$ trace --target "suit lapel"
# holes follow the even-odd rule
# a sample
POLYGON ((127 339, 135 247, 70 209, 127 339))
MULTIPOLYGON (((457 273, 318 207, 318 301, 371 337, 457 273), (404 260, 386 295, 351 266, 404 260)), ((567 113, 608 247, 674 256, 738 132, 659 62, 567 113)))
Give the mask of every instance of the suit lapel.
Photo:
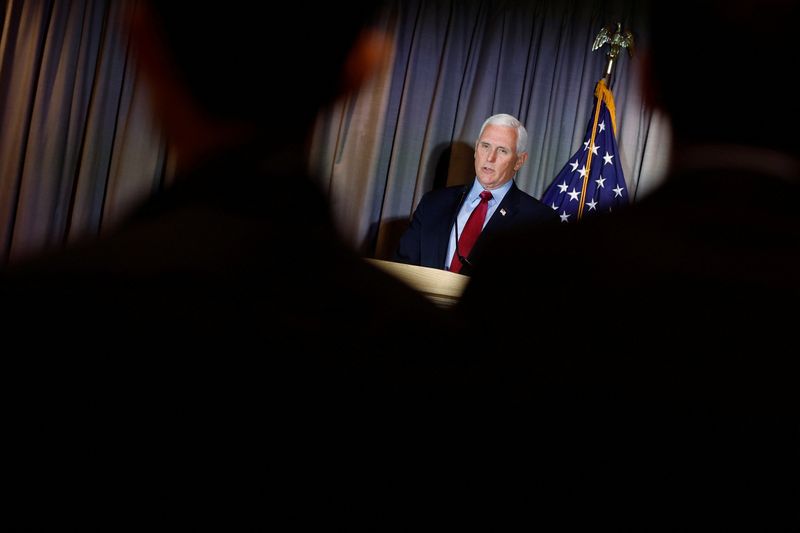
POLYGON ((506 229, 512 226, 512 222, 518 211, 519 195, 519 190, 514 182, 511 187, 497 208, 484 229, 484 232, 491 232, 506 229))

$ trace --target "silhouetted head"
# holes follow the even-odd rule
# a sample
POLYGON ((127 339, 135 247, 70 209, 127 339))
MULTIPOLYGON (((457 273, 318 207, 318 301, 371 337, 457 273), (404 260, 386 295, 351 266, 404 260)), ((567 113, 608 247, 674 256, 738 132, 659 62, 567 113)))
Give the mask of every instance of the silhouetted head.
POLYGON ((377 2, 353 1, 332 3, 282 2, 265 7, 243 2, 212 3, 153 0, 138 3, 132 21, 132 38, 141 72, 150 84, 155 110, 181 166, 188 166, 222 148, 242 143, 256 137, 281 145, 301 145, 319 111, 336 97, 357 86, 378 63, 374 50, 386 44, 377 31, 368 31, 368 25, 376 11, 377 2))
POLYGON ((724 142, 776 148, 799 153, 794 132, 799 117, 796 91, 790 79, 795 63, 800 5, 796 0, 679 0, 670 2, 653 2, 650 67, 653 98, 671 117, 677 142, 724 142))
POLYGON ((216 116, 270 122, 277 120, 306 121, 324 104, 330 101, 343 87, 343 68, 348 54, 372 13, 375 2, 279 2, 264 6, 248 2, 203 3, 162 0, 152 2, 153 12, 163 26, 163 33, 175 66, 199 103, 216 116))

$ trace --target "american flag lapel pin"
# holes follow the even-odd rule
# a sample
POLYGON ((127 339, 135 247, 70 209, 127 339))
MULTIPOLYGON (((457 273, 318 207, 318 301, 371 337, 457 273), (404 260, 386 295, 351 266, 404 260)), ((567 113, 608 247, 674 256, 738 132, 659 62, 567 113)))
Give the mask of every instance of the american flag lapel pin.
POLYGON ((500 211, 501 215, 504 216, 506 215, 506 210, 503 208, 501 208, 500 211))

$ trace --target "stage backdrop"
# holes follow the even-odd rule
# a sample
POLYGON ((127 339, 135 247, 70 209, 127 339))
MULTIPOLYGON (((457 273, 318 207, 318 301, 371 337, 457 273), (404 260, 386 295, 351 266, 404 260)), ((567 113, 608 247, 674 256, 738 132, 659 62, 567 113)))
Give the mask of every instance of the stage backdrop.
MULTIPOLYGON (((517 178, 518 186, 538 198, 580 143, 592 104, 592 93, 605 64, 605 53, 589 51, 600 28, 618 21, 635 34, 639 48, 647 44, 644 15, 634 1, 428 1, 393 1, 376 22, 392 35, 392 47, 382 70, 362 91, 321 116, 313 139, 311 167, 322 175, 322 186, 330 193, 335 216, 344 237, 367 256, 387 257, 421 196, 430 189, 472 180, 472 148, 483 120, 502 111, 519 117, 528 129, 530 157, 517 178)), ((137 78, 121 19, 136 1, 82 0, 66 1, 0 0, 0 261, 6 262, 110 229, 137 203, 169 182, 169 157, 159 131, 154 127, 144 87, 137 78)), ((666 125, 643 106, 637 79, 638 61, 622 56, 612 82, 616 103, 620 157, 632 199, 642 196, 659 181, 667 154, 666 125)))

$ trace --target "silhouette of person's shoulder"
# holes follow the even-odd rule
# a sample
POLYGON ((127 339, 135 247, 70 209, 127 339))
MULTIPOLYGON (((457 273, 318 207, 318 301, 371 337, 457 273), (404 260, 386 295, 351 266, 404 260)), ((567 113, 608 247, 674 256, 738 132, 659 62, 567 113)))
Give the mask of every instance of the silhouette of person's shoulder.
MULTIPOLYGON (((798 394, 790 376, 797 376, 798 362, 783 347, 794 343, 793 315, 786 313, 788 303, 800 293, 800 283, 787 272, 800 268, 800 255, 794 243, 800 230, 800 215, 791 205, 799 182, 744 169, 676 172, 660 190, 627 210, 569 225, 520 230, 494 240, 465 290, 459 311, 470 329, 484 322, 486 309, 498 305, 497 280, 524 266, 535 279, 514 285, 513 297, 504 297, 501 304, 509 329, 530 332, 535 350, 496 350, 487 371, 499 397, 516 398, 536 413, 547 442, 562 441, 550 451, 575 467, 541 476, 557 485, 561 476, 576 475, 571 491, 576 501, 609 502, 604 491, 638 501, 630 486, 646 487, 653 500, 641 501, 642 519, 662 514, 656 501, 681 491, 689 499, 671 512, 678 523, 694 515, 717 518, 723 524, 756 524, 767 515, 771 524, 793 523, 786 494, 792 493, 789 459, 798 443, 798 394), (609 481, 604 488, 595 485, 589 472, 609 481), (590 452, 574 450, 574 442, 583 442, 590 452), (614 475, 604 471, 604 461, 614 465, 614 475), (551 412, 537 415, 545 404, 551 412), (704 500, 703 509, 691 502, 704 500)), ((619 511, 628 520, 637 516, 619 511)))
MULTIPOLYGON (((68 306, 76 304, 61 297, 66 293, 81 295, 79 307, 115 329, 131 328, 130 319, 143 326, 141 334, 150 335, 144 324, 159 317, 175 327, 182 324, 189 332, 204 327, 235 330, 251 325, 254 333, 270 331, 280 339, 295 333, 319 333, 335 337, 366 338, 403 324, 435 324, 440 311, 418 294, 365 263, 339 239, 325 199, 311 179, 303 175, 285 175, 276 165, 239 150, 211 161, 144 205, 130 220, 105 238, 33 261, 5 281, 3 290, 23 294, 32 291, 44 300, 35 307, 54 318, 61 313, 68 319, 68 306)), ((325 343, 319 336, 300 336, 296 342, 325 343)))
MULTIPOLYGON (((288 175, 238 152, 213 160, 145 204, 129 221, 104 238, 35 260, 5 273, 0 283, 5 308, 3 319, 21 338, 34 339, 41 356, 17 355, 11 364, 19 393, 30 399, 16 410, 20 427, 31 427, 18 456, 46 455, 47 443, 58 434, 73 437, 30 472, 53 468, 75 477, 71 464, 85 463, 85 475, 99 476, 97 464, 106 461, 115 465, 108 484, 132 503, 144 486, 170 500, 175 509, 197 514, 202 506, 214 502, 217 519, 260 493, 247 471, 269 481, 269 497, 280 516, 295 515, 300 523, 313 522, 317 512, 354 521, 343 498, 367 498, 378 511, 395 506, 364 487, 388 485, 384 473, 406 488, 399 462, 386 463, 382 454, 400 453, 391 434, 411 429, 411 421, 425 419, 426 402, 448 397, 450 381, 438 354, 446 354, 455 328, 450 316, 404 284, 368 264, 340 240, 318 187, 305 175, 288 175), (83 444, 102 435, 116 440, 87 458, 83 444), (268 469, 254 458, 273 453, 280 461, 268 469), (148 475, 166 482, 162 487, 149 486, 148 475), (114 459, 118 454, 134 457, 123 465, 114 459), (181 493, 175 497, 162 492, 170 485, 181 493), (34 424, 46 412, 50 426, 34 424), (158 448, 145 444, 159 434, 158 448), (381 438, 366 450, 360 443, 381 438)), ((91 489, 83 493, 125 513, 128 503, 109 501, 107 496, 91 489)), ((147 513, 163 508, 148 505, 147 513)))

